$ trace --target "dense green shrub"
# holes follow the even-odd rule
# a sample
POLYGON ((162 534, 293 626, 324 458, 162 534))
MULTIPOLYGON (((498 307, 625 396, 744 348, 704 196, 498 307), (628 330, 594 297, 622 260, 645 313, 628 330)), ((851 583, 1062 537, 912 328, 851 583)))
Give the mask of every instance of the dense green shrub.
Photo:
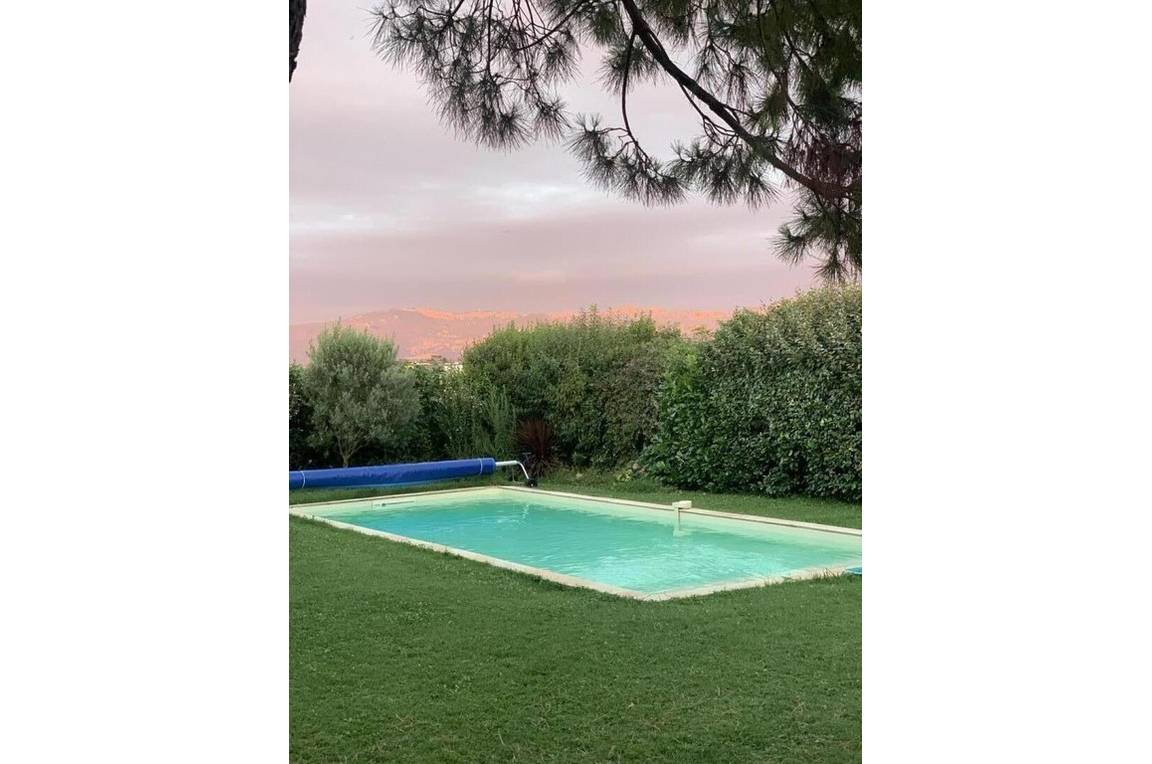
POLYGON ((638 457, 657 426, 656 395, 671 359, 686 345, 677 329, 658 328, 649 317, 630 321, 607 318, 590 309, 571 322, 499 329, 466 351, 463 358, 464 376, 475 384, 505 393, 522 420, 540 420, 552 426, 554 454, 560 461, 580 466, 610 467, 638 457))
MULTIPOLYGON (((350 458, 356 465, 445 459, 487 455, 505 457, 517 454, 517 414, 508 396, 501 390, 477 383, 449 365, 409 364, 397 365, 405 387, 411 386, 412 394, 401 390, 393 403, 406 409, 398 415, 387 414, 385 418, 392 426, 382 435, 378 432, 358 446, 350 458)), ((291 364, 289 372, 289 469, 302 469, 341 466, 344 462, 330 440, 319 432, 314 420, 312 400, 305 382, 308 367, 291 364)))
POLYGON ((670 369, 659 396, 659 429, 643 460, 660 480, 685 488, 763 492, 771 495, 798 494, 855 499, 861 497, 861 293, 858 287, 818 289, 760 312, 740 311, 718 328, 713 339, 700 345, 695 352, 679 357, 670 369))
POLYGON ((311 442, 312 422, 312 408, 304 389, 303 374, 303 367, 292 362, 289 369, 289 469, 294 470, 329 466, 331 459, 321 450, 316 448, 311 442))
POLYGON ((486 455, 502 458, 514 453, 517 416, 509 397, 504 391, 482 383, 449 366, 439 365, 425 366, 416 366, 421 414, 418 422, 426 439, 428 458, 461 458, 486 455))
MULTIPOLYGON (((450 365, 401 365, 387 351, 376 359, 391 380, 386 408, 404 407, 384 437, 377 432, 354 451, 356 463, 379 463, 489 455, 508 458, 524 452, 535 473, 553 464, 600 468, 627 468, 622 475, 632 478, 643 471, 665 483, 684 488, 822 496, 855 499, 861 496, 861 295, 858 287, 817 290, 761 311, 739 311, 708 340, 688 343, 675 329, 658 329, 650 319, 621 322, 587 311, 571 323, 502 328, 465 352, 463 370, 450 365)), ((290 366, 290 467, 336 466, 342 463, 334 444, 318 434, 313 394, 306 384, 310 368, 290 366)), ((362 348, 351 355, 373 355, 362 348)))

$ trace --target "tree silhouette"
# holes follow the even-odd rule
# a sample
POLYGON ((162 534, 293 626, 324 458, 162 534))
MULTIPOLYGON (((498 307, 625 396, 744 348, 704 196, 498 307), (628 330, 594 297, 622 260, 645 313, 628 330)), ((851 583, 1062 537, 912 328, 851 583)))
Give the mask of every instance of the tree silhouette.
POLYGON ((302 35, 302 30, 306 9, 306 0, 289 0, 290 14, 290 48, 289 59, 290 71, 289 75, 290 83, 296 67, 296 62, 302 35))
POLYGON ((821 274, 828 280, 854 279, 861 271, 862 132, 860 0, 394 0, 375 10, 374 47, 387 61, 413 68, 426 84, 444 120, 465 138, 491 148, 516 148, 538 139, 565 139, 593 182, 646 204, 673 204, 695 191, 717 204, 744 203, 754 208, 773 202, 783 186, 795 190, 795 219, 780 228, 775 252, 790 263, 817 257, 821 274), (628 93, 642 80, 677 89, 700 123, 698 133, 673 145, 668 158, 655 157, 637 138, 628 108, 628 93), (619 124, 608 125, 597 115, 572 115, 557 90, 576 76, 581 54, 599 56, 601 81, 620 100, 619 124))

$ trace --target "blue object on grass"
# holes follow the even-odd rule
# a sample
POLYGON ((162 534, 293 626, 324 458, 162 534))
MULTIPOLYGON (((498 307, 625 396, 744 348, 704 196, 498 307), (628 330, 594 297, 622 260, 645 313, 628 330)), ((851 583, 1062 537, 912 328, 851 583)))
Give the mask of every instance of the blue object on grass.
POLYGON ((482 457, 466 459, 344 468, 289 471, 289 489, 316 488, 398 486, 489 475, 494 473, 496 465, 494 458, 482 457))

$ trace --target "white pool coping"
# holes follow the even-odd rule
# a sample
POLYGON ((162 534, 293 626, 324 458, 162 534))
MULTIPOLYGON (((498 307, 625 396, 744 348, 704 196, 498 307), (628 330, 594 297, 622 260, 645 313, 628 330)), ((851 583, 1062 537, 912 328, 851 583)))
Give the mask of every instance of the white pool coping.
MULTIPOLYGON (((805 568, 786 575, 753 578, 671 590, 657 593, 647 593, 610 585, 541 568, 526 565, 474 552, 330 519, 304 510, 384 499, 388 500, 493 490, 516 491, 616 504, 672 512, 675 507, 668 505, 515 486, 496 485, 398 494, 386 494, 351 499, 290 505, 289 514, 324 523, 331 526, 488 564, 500 568, 530 575, 567 586, 588 589, 641 601, 661 601, 706 595, 718 592, 765 586, 780 583, 843 575, 858 565, 805 568)), ((679 510, 683 514, 719 517, 763 524, 779 525, 863 537, 860 529, 702 509, 693 507, 679 510)))

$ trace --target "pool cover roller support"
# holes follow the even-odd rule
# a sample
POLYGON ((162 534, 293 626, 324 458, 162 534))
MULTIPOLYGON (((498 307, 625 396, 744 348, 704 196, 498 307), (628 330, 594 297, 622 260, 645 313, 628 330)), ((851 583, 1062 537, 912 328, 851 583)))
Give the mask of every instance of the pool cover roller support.
POLYGON ((289 471, 289 489, 316 488, 399 486, 455 479, 492 475, 497 467, 519 465, 524 474, 529 486, 536 486, 536 481, 530 478, 524 466, 518 461, 497 461, 489 456, 469 459, 344 468, 289 471))
POLYGON ((495 467, 504 467, 519 466, 525 479, 526 486, 531 487, 537 487, 538 483, 536 479, 531 477, 523 463, 516 460, 508 460, 506 461, 499 461, 495 463, 495 467))

